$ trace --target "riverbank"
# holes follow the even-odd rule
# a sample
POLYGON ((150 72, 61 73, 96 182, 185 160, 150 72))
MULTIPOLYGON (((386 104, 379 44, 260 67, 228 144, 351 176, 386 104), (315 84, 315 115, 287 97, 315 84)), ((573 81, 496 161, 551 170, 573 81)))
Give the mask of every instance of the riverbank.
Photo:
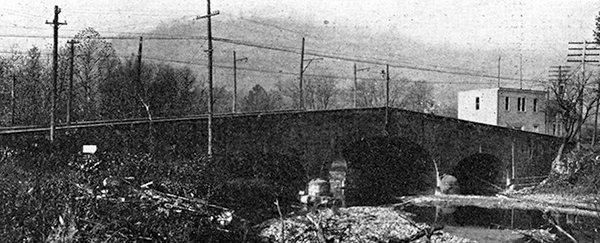
POLYGON ((600 218, 600 205, 597 200, 592 196, 586 197, 582 196, 578 198, 569 198, 551 194, 508 194, 504 195, 488 196, 464 195, 429 195, 405 197, 399 198, 402 202, 395 205, 400 208, 405 205, 430 206, 452 207, 457 206, 475 206, 483 208, 515 209, 549 211, 554 212, 600 218))
POLYGON ((538 241, 532 242, 589 242, 600 239, 597 229, 600 224, 600 208, 593 195, 580 195, 576 197, 569 197, 553 194, 546 194, 526 193, 522 191, 518 193, 490 196, 460 195, 429 195, 398 198, 403 201, 393 205, 396 209, 415 213, 422 222, 434 222, 444 224, 446 232, 457 236, 467 238, 481 242, 508 242, 501 240, 509 238, 514 239, 516 233, 538 241), (490 234, 484 231, 493 232, 499 236, 492 241, 490 234))
POLYGON ((584 195, 580 194, 568 194, 546 193, 516 193, 507 195, 520 199, 534 201, 543 202, 550 205, 562 205, 566 207, 581 208, 600 211, 600 195, 594 194, 588 194, 584 195))

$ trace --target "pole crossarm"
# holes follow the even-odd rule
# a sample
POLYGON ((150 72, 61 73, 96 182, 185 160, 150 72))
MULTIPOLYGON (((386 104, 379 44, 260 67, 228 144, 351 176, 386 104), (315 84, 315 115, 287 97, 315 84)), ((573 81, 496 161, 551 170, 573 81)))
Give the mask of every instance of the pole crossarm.
POLYGON ((218 11, 214 11, 209 14, 201 16, 197 16, 197 17, 193 19, 196 20, 212 17, 220 14, 221 13, 217 10, 218 11))
MULTIPOLYGON (((587 82, 586 77, 586 63, 596 63, 600 61, 597 59, 587 59, 591 57, 596 57, 600 56, 600 53, 589 53, 600 50, 600 48, 594 47, 588 47, 588 45, 600 44, 597 42, 584 41, 582 42, 569 42, 569 45, 578 45, 578 47, 569 47, 568 50, 573 51, 578 51, 575 53, 568 53, 567 56, 570 57, 576 57, 579 59, 568 59, 567 62, 571 62, 580 63, 581 69, 581 79, 583 82, 587 82)), ((578 97, 577 104, 579 110, 578 113, 577 127, 578 127, 576 135, 577 145, 577 151, 581 148, 581 128, 586 118, 583 115, 583 101, 582 97, 578 97)), ((596 141, 597 122, 598 112, 598 107, 596 107, 595 113, 594 130, 591 145, 594 146, 596 141)))
POLYGON ((304 59, 304 61, 308 61, 308 62, 304 67, 302 71, 304 71, 302 72, 306 71, 310 64, 314 61, 323 60, 323 58, 313 58, 309 59, 304 59))

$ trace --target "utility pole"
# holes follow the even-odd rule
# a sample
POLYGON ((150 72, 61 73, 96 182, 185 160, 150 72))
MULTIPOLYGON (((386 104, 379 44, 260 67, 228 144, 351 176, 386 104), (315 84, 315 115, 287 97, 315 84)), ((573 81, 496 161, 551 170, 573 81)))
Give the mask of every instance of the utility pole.
POLYGON ((66 115, 66 121, 67 125, 70 125, 71 117, 73 90, 73 86, 74 68, 74 44, 76 44, 80 42, 73 40, 67 41, 67 43, 70 44, 70 76, 68 90, 67 108, 66 115))
MULTIPOLYGON (((570 42, 567 44, 574 45, 582 45, 581 47, 567 48, 570 50, 582 51, 582 53, 570 54, 566 55, 569 57, 577 57, 581 56, 581 60, 573 59, 568 59, 567 62, 580 62, 582 69, 582 84, 587 84, 586 75, 586 63, 591 62, 598 62, 598 60, 588 60, 587 57, 592 56, 599 56, 599 53, 588 53, 588 51, 595 51, 600 50, 600 48, 588 48, 587 45, 590 44, 599 44, 596 42, 589 42, 584 40, 583 42, 570 42)), ((579 114, 578 121, 579 131, 576 135, 577 141, 577 150, 581 150, 581 133, 583 126, 583 98, 580 94, 577 101, 579 108, 579 114)), ((595 140, 597 127, 597 117, 598 109, 596 109, 595 114, 596 119, 594 128, 594 132, 592 140, 592 148, 595 144, 595 140)), ((598 92, 597 95, 600 95, 598 92)), ((583 89, 584 87, 580 87, 583 89)))
POLYGON ((500 88, 501 86, 500 79, 501 81, 500 73, 500 69, 501 65, 500 67, 501 56, 499 54, 498 61, 498 68, 497 83, 497 87, 500 88))
POLYGON ((139 38, 139 43, 137 61, 137 81, 141 88, 143 88, 141 79, 142 61, 143 42, 143 38, 141 35, 139 38))
MULTIPOLYGON (((567 79, 566 74, 570 72, 570 66, 558 65, 560 66, 550 66, 551 70, 550 79, 551 82, 556 82, 556 88, 559 89, 555 91, 558 99, 562 99, 564 94, 565 87, 567 79)), ((555 128, 558 130, 559 128, 560 117, 558 113, 555 115, 554 122, 555 128)), ((562 134, 561 130, 558 131, 553 131, 553 135, 562 134)), ((546 99, 549 100, 549 97, 546 99)))
POLYGON ((389 84, 390 80, 389 71, 389 64, 387 64, 386 67, 386 110, 389 106, 389 84))
POLYGON ((557 90, 558 95, 562 95, 564 91, 565 84, 567 80, 566 74, 571 71, 569 70, 570 66, 561 65, 557 66, 550 66, 551 70, 550 81, 555 82, 557 82, 558 86, 558 92, 557 90))
POLYGON ((147 97, 148 99, 147 90, 142 81, 142 64, 143 42, 143 38, 144 37, 140 36, 139 41, 138 53, 137 57, 136 74, 136 78, 137 84, 139 89, 136 94, 138 98, 144 107, 149 121, 149 136, 151 136, 152 132, 152 114, 151 112, 149 103, 147 103, 147 97))
POLYGON ((11 126, 15 126, 15 96, 16 80, 16 76, 14 73, 12 76, 12 80, 11 99, 11 126))
POLYGON ((360 71, 364 71, 369 70, 369 68, 365 68, 357 69, 357 66, 355 62, 353 66, 354 68, 354 82, 353 99, 353 107, 356 108, 357 108, 357 72, 360 71))
POLYGON ((520 56, 520 89, 523 89, 523 62, 522 53, 520 56))
POLYGON ((213 53, 212 36, 211 17, 219 14, 219 11, 211 12, 210 5, 210 0, 207 0, 207 15, 201 16, 197 16, 195 20, 205 18, 207 19, 207 24, 208 58, 208 69, 209 89, 208 112, 208 138, 207 153, 209 158, 212 158, 213 152, 212 144, 213 140, 213 130, 212 126, 213 114, 213 53))
POLYGON ((50 24, 53 25, 53 37, 54 41, 53 46, 53 82, 51 102, 51 108, 50 129, 50 141, 54 141, 55 124, 56 102, 57 93, 58 65, 58 30, 60 25, 66 25, 66 22, 60 23, 58 20, 61 9, 55 4, 54 11, 54 18, 52 22, 46 21, 46 24, 50 24))
POLYGON ((387 64, 385 73, 386 75, 386 94, 385 113, 385 128, 386 132, 390 132, 388 131, 389 121, 389 84, 390 80, 389 69, 389 64, 387 64))
POLYGON ((234 89, 233 96, 233 102, 232 113, 236 113, 237 111, 237 61, 242 61, 247 62, 248 58, 246 57, 238 59, 236 57, 236 51, 233 51, 233 91, 234 89))
POLYGON ((299 96, 300 103, 299 108, 300 110, 304 110, 304 106, 303 87, 303 83, 304 63, 304 57, 305 43, 305 39, 303 36, 302 40, 301 55, 300 67, 299 84, 299 90, 300 98, 299 96))
POLYGON ((316 58, 304 59, 305 47, 305 39, 303 36, 302 40, 301 55, 300 69, 300 73, 299 77, 300 79, 299 86, 300 102, 299 107, 300 111, 305 109, 304 105, 303 84, 303 75, 306 70, 309 66, 312 61, 319 60, 323 60, 323 58, 316 58), (304 62, 306 61, 308 62, 305 67, 304 62))

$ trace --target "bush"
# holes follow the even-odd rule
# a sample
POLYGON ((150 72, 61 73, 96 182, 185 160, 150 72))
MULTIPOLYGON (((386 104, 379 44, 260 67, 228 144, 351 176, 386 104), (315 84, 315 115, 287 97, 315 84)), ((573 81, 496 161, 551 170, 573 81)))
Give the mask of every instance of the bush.
POLYGON ((572 151, 562 156, 562 160, 565 160, 568 168, 568 173, 564 175, 560 175, 552 174, 545 184, 536 188, 540 192, 563 192, 571 194, 580 194, 584 195, 593 194, 600 195, 600 153, 595 152, 588 148, 585 148, 579 151, 572 151))
POLYGON ((110 242, 137 241, 180 242, 235 242, 248 237, 250 226, 277 215, 277 210, 273 204, 276 199, 281 202, 284 211, 291 211, 297 191, 304 186, 304 171, 298 160, 275 154, 244 154, 226 158, 218 157, 210 160, 203 156, 197 156, 193 159, 158 157, 149 154, 113 153, 106 152, 93 155, 78 154, 69 150, 61 150, 60 145, 40 144, 15 149, 4 148, 0 150, 0 201, 3 208, 0 212, 0 238, 9 242, 110 242), (102 181, 106 178, 128 178, 127 182, 136 187, 151 182, 151 187, 159 191, 191 198, 200 198, 221 206, 234 209, 236 221, 225 230, 220 228, 208 214, 175 213, 128 198, 125 202, 97 197, 103 188, 102 181))

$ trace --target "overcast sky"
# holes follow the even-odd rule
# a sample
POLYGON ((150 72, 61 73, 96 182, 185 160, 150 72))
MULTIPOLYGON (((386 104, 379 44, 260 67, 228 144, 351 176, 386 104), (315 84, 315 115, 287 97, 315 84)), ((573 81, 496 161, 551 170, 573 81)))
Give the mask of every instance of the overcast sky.
MULTIPOLYGON (((567 58, 565 54, 556 55, 556 52, 566 52, 568 41, 592 40, 594 20, 600 10, 600 0, 500 0, 496 1, 480 0, 327 0, 212 0, 212 10, 220 10, 219 18, 262 18, 304 22, 373 31, 405 36, 424 44, 459 50, 518 50, 531 53, 554 55, 567 58)), ((93 27, 105 36, 125 32, 140 32, 149 30, 161 23, 167 23, 175 19, 192 19, 195 15, 206 15, 206 0, 54 0, 24 0, 5 3, 0 7, 0 35, 15 35, 20 36, 35 35, 52 36, 52 28, 43 22, 52 20, 54 4, 62 9, 59 21, 67 21, 68 25, 61 27, 61 35, 71 36, 86 27, 93 27)), ((29 49, 32 43, 41 46, 51 43, 51 39, 35 39, 19 37, 1 37, 0 49, 4 51, 17 42, 21 50, 29 49)))
MULTIPOLYGON (((212 9, 221 11, 224 17, 242 16, 246 17, 259 16, 270 18, 282 18, 351 27, 355 26, 368 27, 374 30, 399 32, 424 42, 465 46, 486 46, 490 48, 509 45, 521 44, 529 48, 541 48, 550 38, 552 42, 562 42, 572 40, 590 39, 595 17, 600 9, 600 1, 554 0, 548 1, 520 0, 481 1, 469 0, 373 0, 369 1, 355 0, 212 0, 212 9)), ((144 26, 154 26, 162 21, 206 14, 206 1, 202 0, 82 0, 23 0, 4 3, 0 10, 0 26, 2 33, 38 33, 51 34, 51 27, 43 25, 45 20, 51 20, 54 5, 58 5, 62 10, 60 18, 67 21, 68 25, 62 28, 78 30, 88 26, 101 30, 134 31, 144 26)))

